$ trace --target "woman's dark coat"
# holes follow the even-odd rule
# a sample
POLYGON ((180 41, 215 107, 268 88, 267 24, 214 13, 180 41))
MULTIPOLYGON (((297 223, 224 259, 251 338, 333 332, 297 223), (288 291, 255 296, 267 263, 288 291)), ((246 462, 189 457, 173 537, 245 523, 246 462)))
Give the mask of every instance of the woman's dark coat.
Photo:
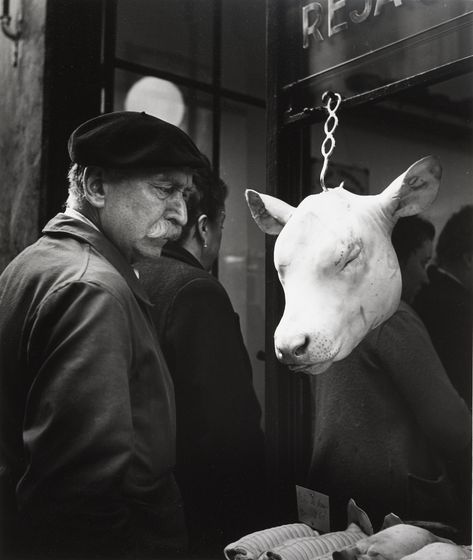
POLYGON ((188 522, 190 541, 194 550, 216 550, 248 532, 261 528, 259 512, 265 506, 263 493, 264 479, 264 443, 260 423, 261 410, 253 389, 251 365, 242 337, 238 319, 226 292, 217 279, 203 269, 199 262, 188 252, 175 244, 167 243, 162 258, 156 262, 139 268, 140 276, 154 305, 153 314, 162 348, 175 384, 177 415, 177 464, 176 477, 182 493, 188 522))
POLYGON ((172 383, 158 344, 149 312, 149 302, 132 269, 119 252, 100 232, 79 220, 59 213, 43 230, 44 235, 12 261, 0 278, 0 397, 1 401, 0 450, 3 497, 2 511, 13 546, 26 545, 25 555, 67 558, 72 556, 81 558, 136 555, 141 558, 182 544, 184 526, 179 494, 172 474, 175 458, 175 415, 172 383))

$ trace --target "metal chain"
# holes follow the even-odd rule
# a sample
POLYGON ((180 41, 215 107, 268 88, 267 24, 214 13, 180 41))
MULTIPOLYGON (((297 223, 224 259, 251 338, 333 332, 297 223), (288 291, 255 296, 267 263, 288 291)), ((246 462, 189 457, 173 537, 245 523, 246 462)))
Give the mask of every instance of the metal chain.
POLYGON ((339 107, 342 98, 340 94, 331 92, 324 92, 322 96, 322 102, 325 103, 324 107, 328 113, 327 119, 324 125, 324 129, 326 136, 321 147, 321 152, 324 158, 323 165, 320 174, 320 183, 323 191, 327 191, 327 188, 325 184, 325 175, 328 164, 328 160, 335 147, 335 139, 333 135, 338 124, 338 119, 336 112, 339 107), (332 101, 334 104, 332 107, 332 101))

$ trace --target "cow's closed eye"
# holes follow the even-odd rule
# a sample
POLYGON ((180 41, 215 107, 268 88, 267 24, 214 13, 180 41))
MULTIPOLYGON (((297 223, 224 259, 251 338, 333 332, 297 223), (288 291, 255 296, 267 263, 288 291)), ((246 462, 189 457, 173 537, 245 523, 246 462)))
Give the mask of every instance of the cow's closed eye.
POLYGON ((350 265, 354 264, 360 255, 361 251, 361 247, 360 246, 356 246, 348 255, 344 263, 343 262, 342 270, 346 270, 350 265))

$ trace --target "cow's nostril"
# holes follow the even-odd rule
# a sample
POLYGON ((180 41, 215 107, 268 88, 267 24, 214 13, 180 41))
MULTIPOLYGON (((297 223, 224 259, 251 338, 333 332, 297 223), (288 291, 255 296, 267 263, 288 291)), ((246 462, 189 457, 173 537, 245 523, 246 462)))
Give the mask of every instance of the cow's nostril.
POLYGON ((275 350, 277 359, 285 363, 292 363, 301 359, 307 352, 310 340, 309 337, 304 334, 289 337, 276 337, 275 342, 275 350))
POLYGON ((303 342, 294 348, 293 353, 295 357, 299 357, 306 353, 309 343, 309 338, 305 335, 303 342))

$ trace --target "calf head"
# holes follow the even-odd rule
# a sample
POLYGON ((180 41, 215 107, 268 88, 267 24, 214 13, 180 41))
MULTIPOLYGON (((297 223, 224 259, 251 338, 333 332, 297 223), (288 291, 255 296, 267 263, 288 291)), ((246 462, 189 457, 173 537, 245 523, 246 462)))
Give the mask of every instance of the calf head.
POLYGON ((315 374, 322 373, 335 361, 345 358, 369 331, 390 317, 398 307, 401 293, 401 279, 397 258, 391 243, 391 232, 398 218, 419 213, 429 206, 436 196, 441 176, 441 165, 436 157, 428 156, 415 163, 378 195, 362 196, 350 193, 341 186, 306 198, 296 208, 274 197, 247 190, 246 197, 252 215, 261 230, 267 234, 278 235, 274 249, 274 261, 285 295, 285 308, 283 316, 275 332, 275 350, 278 359, 289 366, 291 370, 315 374))

